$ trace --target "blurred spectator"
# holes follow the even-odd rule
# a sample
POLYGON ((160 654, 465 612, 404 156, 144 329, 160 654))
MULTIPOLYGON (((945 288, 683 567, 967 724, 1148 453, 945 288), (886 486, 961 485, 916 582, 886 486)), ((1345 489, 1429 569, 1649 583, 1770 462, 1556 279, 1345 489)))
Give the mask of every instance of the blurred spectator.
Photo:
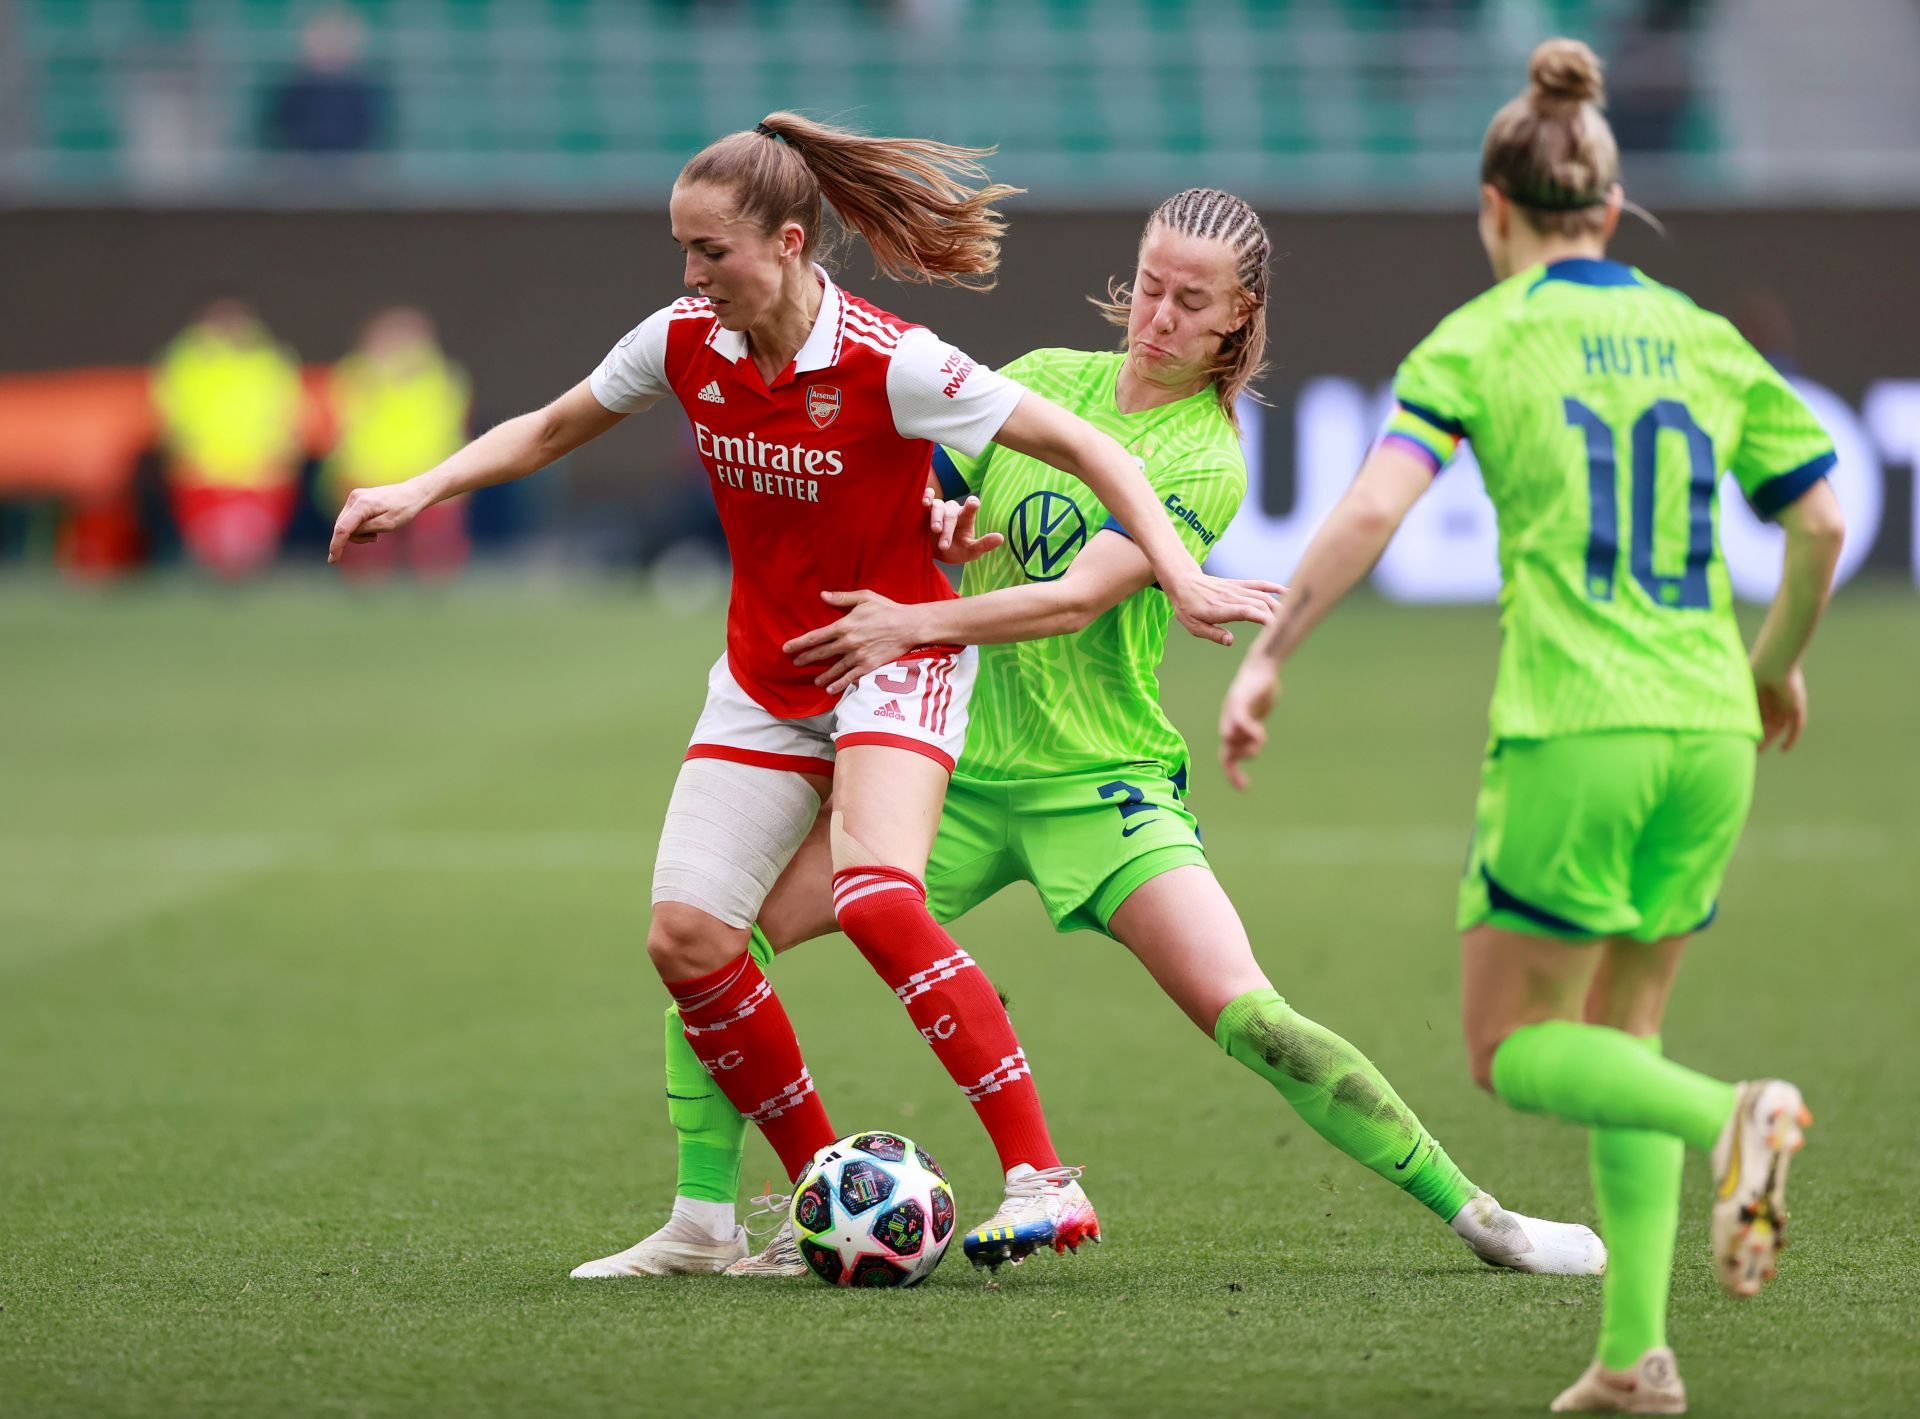
POLYGON ((365 26, 351 10, 335 8, 321 11, 309 21, 302 34, 303 63, 269 88, 262 126, 262 146, 273 151, 314 154, 342 154, 362 152, 383 146, 389 97, 385 86, 364 67, 365 26))
POLYGON ((277 344, 251 308, 239 299, 223 298, 213 302, 161 354, 153 371, 152 396, 161 425, 169 492, 183 544, 196 563, 225 577, 256 573, 272 561, 292 514, 297 492, 304 412, 300 369, 292 355, 277 344))
POLYGON ((1608 59, 1607 80, 1609 92, 1608 117, 1622 152, 1664 152, 1685 148, 1694 101, 1694 31, 1701 8, 1697 0, 1643 0, 1632 23, 1624 25, 1608 59))
MULTIPOLYGON (((430 319, 418 309, 392 306, 369 319, 357 348, 334 367, 328 392, 339 437, 324 464, 319 490, 330 519, 353 488, 397 483, 435 465, 466 443, 470 400, 467 374, 442 354, 430 319)), ((469 553, 466 498, 434 504, 400 532, 346 548, 340 567, 345 575, 365 579, 387 576, 402 559, 422 578, 443 578, 457 573, 469 553)))
POLYGON ((1792 320, 1784 300, 1773 290, 1763 287, 1754 287, 1741 292, 1730 305, 1727 314, 1741 335, 1784 376, 1795 379, 1801 373, 1796 354, 1796 339, 1792 320))

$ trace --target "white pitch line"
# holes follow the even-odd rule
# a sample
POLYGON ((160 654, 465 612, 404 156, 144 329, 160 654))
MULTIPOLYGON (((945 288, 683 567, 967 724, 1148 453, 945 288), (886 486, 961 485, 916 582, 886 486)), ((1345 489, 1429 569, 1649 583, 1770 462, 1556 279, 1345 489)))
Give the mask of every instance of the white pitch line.
MULTIPOLYGON (((366 831, 34 836, 0 837, 0 875, 213 873, 223 875, 275 870, 334 872, 651 870, 656 840, 649 832, 621 830, 375 830, 366 831)), ((1206 835, 1208 855, 1223 862, 1268 862, 1280 866, 1456 865, 1465 861, 1469 833, 1459 825, 1317 827, 1293 824, 1206 835)), ((1756 825, 1742 839, 1740 858, 1788 862, 1879 858, 1892 854, 1894 841, 1885 829, 1868 824, 1777 825, 1756 825)))

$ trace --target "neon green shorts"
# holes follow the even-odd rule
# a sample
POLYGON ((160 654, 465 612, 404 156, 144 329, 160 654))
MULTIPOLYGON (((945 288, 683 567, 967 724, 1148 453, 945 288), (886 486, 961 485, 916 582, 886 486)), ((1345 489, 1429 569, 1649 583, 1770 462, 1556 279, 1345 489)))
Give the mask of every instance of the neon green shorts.
POLYGON ((1623 731, 1497 742, 1486 759, 1476 811, 1475 837, 1459 895, 1458 930, 1486 923, 1510 930, 1573 940, 1619 935, 1650 942, 1705 927, 1750 807, 1756 759, 1754 740, 1737 734, 1623 731))
POLYGON ((1182 786, 1151 765, 1005 783, 952 776, 927 871, 929 910, 938 921, 951 922, 1016 880, 1033 883, 1058 931, 1105 930, 1111 916, 1133 891, 1151 878, 1182 865, 1207 865, 1195 818, 1183 802, 1182 786))

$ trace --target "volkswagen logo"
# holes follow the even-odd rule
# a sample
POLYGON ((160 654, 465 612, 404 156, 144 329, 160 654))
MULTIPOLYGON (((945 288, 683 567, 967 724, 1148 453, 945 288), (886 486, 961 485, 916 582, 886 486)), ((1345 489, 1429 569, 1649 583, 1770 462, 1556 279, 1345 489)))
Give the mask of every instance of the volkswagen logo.
POLYGON ((1077 504, 1065 494, 1046 491, 1032 493, 1017 505, 1008 524, 1009 549, 1032 581, 1052 581, 1064 574, 1073 557, 1088 539, 1086 521, 1077 504))

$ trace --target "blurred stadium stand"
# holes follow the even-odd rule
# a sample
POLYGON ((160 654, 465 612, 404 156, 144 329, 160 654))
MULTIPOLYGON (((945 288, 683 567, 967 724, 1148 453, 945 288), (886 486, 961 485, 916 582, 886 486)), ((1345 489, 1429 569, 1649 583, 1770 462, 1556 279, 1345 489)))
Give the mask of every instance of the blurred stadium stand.
POLYGON ((1459 204, 1488 114, 1518 87, 1531 44, 1555 30, 1585 36, 1609 59, 1614 112, 1636 194, 1667 206, 1823 199, 1906 205, 1920 199, 1920 8, 1904 0, 1248 0, 368 0, 336 6, 364 26, 365 143, 335 143, 324 159, 283 149, 272 118, 302 57, 302 30, 322 7, 307 0, 0 0, 0 200, 19 206, 137 202, 231 205, 591 206, 657 203, 682 161, 707 140, 785 106, 868 128, 1001 146, 995 173, 1065 205, 1134 204, 1204 176, 1258 200, 1342 207, 1459 204))
MULTIPOLYGON (((1767 311, 1768 351, 1797 368, 1840 444, 1852 557, 1920 584, 1920 384, 1909 310, 1887 284, 1920 243, 1920 0, 0 0, 0 272, 8 272, 0 360, 0 567, 58 558, 74 571, 172 560, 147 367, 197 307, 218 293, 246 297, 309 368, 308 412, 325 411, 321 375, 375 310, 401 302, 430 312, 473 379, 476 429, 548 398, 585 374, 618 335, 681 287, 661 208, 680 164, 710 139, 785 106, 865 128, 999 146, 993 176, 1023 186, 995 296, 887 286, 886 304, 996 364, 1034 345, 1112 340, 1084 298, 1131 262, 1142 214, 1170 192, 1198 183, 1230 187, 1260 204, 1275 230, 1274 368, 1245 424, 1254 486, 1234 539, 1270 567, 1286 565, 1325 495, 1343 485, 1379 418, 1375 403, 1397 356, 1487 280, 1471 219, 1481 135, 1494 108, 1521 87, 1531 45, 1556 31, 1584 36, 1603 54, 1629 191, 1665 225, 1625 224, 1616 251, 1719 311, 1767 311)), ((552 476, 477 496, 473 528, 483 554, 629 565, 713 531, 703 478, 676 421, 654 419, 594 442, 552 476)), ((1484 507, 1456 475, 1439 537, 1427 539, 1433 565, 1476 568, 1466 597, 1487 594, 1484 507)), ((315 481, 330 437, 309 417, 301 496, 286 555, 315 565, 331 512, 315 481)), ((856 250, 842 274, 861 286, 870 266, 856 250)))

